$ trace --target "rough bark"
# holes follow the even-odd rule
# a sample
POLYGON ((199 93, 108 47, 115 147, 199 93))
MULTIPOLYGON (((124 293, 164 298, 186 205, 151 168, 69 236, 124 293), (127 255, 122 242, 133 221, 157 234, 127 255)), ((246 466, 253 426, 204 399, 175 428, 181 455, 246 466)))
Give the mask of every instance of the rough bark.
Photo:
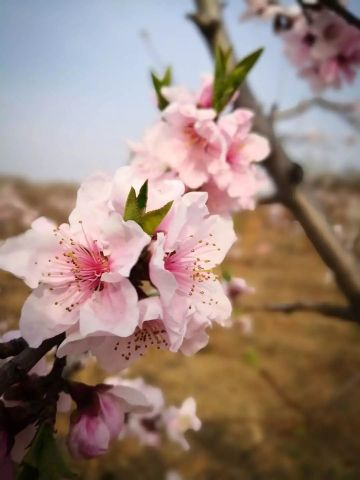
MULTIPOLYGON (((355 259, 339 242, 330 226, 323 215, 312 204, 301 187, 302 175, 302 169, 289 158, 277 136, 274 130, 272 120, 264 114, 254 94, 246 82, 241 87, 241 93, 238 98, 239 106, 253 110, 256 116, 254 129, 269 139, 272 148, 272 152, 268 159, 264 162, 264 166, 276 185, 278 198, 290 210, 301 225, 320 256, 326 265, 333 271, 337 284, 348 301, 351 313, 355 320, 360 320, 360 272, 355 259)), ((213 56, 216 48, 220 48, 226 51, 233 49, 222 19, 222 7, 218 0, 195 0, 196 12, 188 17, 196 24, 202 34, 213 56)), ((233 65, 237 62, 233 53, 230 60, 233 65)))

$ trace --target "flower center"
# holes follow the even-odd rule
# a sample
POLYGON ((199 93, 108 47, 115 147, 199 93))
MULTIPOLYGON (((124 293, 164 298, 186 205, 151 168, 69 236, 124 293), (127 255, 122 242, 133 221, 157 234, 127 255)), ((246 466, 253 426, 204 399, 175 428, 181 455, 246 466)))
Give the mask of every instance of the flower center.
POLYGON ((54 257, 49 259, 49 269, 43 273, 43 283, 49 285, 50 290, 59 295, 59 299, 55 303, 55 305, 65 305, 65 309, 70 312, 76 306, 80 304, 88 298, 95 290, 102 290, 103 286, 101 279, 103 273, 110 271, 110 265, 109 258, 105 256, 99 247, 96 240, 92 240, 84 234, 86 246, 68 236, 58 228, 55 228, 54 233, 61 248, 58 254, 54 257))
POLYGON ((206 144, 206 140, 198 134, 194 127, 194 123, 191 123, 183 127, 183 132, 186 140, 190 147, 198 147, 203 148, 206 144))
MULTIPOLYGON (((213 240, 211 232, 206 239, 195 240, 194 235, 190 235, 177 250, 165 253, 164 264, 166 269, 172 272, 176 278, 179 291, 183 294, 193 298, 194 301, 211 306, 219 302, 213 298, 209 288, 209 282, 214 282, 218 279, 217 275, 213 273, 212 268, 208 268, 208 263, 215 263, 210 260, 212 254, 220 249, 213 240)), ((189 305, 189 309, 193 308, 189 305)))

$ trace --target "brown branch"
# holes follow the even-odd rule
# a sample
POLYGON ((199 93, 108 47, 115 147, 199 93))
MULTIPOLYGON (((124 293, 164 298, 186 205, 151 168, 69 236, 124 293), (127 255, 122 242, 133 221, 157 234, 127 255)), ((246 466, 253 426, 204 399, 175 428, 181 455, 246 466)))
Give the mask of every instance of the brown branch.
POLYGON ((319 3, 327 8, 327 9, 333 11, 337 15, 341 17, 349 24, 360 30, 360 18, 356 16, 348 10, 337 0, 319 0, 319 3))
POLYGON ((45 340, 39 347, 35 348, 26 347, 23 351, 0 367, 0 397, 8 387, 21 380, 36 364, 48 352, 55 346, 59 345, 64 339, 64 334, 60 334, 52 338, 45 340))
MULTIPOLYGON (((297 175, 298 168, 288 157, 274 131, 271 120, 264 115, 258 102, 248 85, 244 83, 241 87, 241 93, 238 99, 238 104, 255 112, 256 116, 255 128, 261 134, 268 138, 271 142, 272 152, 264 165, 276 185, 278 194, 283 204, 288 207, 295 217, 299 221, 310 240, 325 263, 334 273, 338 285, 348 300, 354 312, 360 313, 360 273, 356 265, 356 261, 350 253, 346 252, 341 245, 323 216, 310 202, 298 184, 301 176, 297 175)), ((217 46, 227 52, 232 46, 222 20, 221 8, 217 0, 195 0, 197 12, 189 17, 196 24, 206 41, 212 55, 217 46)), ((235 56, 232 54, 231 63, 235 65, 235 56)))
POLYGON ((0 359, 5 359, 9 357, 17 355, 27 347, 27 342, 22 338, 17 338, 6 342, 0 343, 0 359))
POLYGON ((279 312, 283 313, 290 314, 298 312, 312 312, 319 313, 326 316, 344 320, 347 321, 358 321, 356 314, 351 311, 348 307, 324 303, 298 302, 292 303, 286 303, 265 305, 263 308, 268 311, 275 312, 279 312))
POLYGON ((337 102, 322 98, 323 97, 315 97, 300 102, 296 105, 287 109, 281 110, 275 110, 272 115, 273 120, 277 121, 281 121, 295 118, 298 116, 303 114, 315 106, 337 114, 345 121, 349 123, 355 130, 360 130, 360 101, 350 102, 337 102), (359 113, 359 118, 356 117, 355 113, 359 113))

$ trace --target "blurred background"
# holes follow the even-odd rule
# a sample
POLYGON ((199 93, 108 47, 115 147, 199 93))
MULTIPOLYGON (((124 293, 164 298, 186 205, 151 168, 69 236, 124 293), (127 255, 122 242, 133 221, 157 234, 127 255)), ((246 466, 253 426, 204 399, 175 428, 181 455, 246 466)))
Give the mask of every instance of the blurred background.
MULTIPOLYGON (((162 387, 169 403, 180 404, 185 396, 195 396, 204 428, 188 437, 192 448, 188 453, 166 443, 159 449, 141 448, 134 442, 120 442, 102 459, 74 465, 81 478, 109 480, 121 478, 159 480, 174 472, 182 479, 360 479, 360 333, 357 326, 309 312, 289 314, 266 311, 269 304, 305 301, 344 303, 330 272, 324 266, 297 223, 280 205, 265 205, 237 216, 236 223, 240 238, 227 259, 225 270, 245 278, 256 291, 238 300, 230 329, 213 329, 209 346, 192 359, 157 351, 137 363, 130 373, 162 387)), ((191 0, 108 0, 101 2, 94 0, 4 0, 0 2, 0 160, 0 238, 23 232, 37 216, 44 215, 63 222, 74 205, 77 183, 97 169, 111 171, 128 162, 127 140, 138 140, 158 115, 149 78, 150 68, 161 74, 166 65, 172 65, 176 82, 196 89, 202 74, 213 70, 204 42, 186 15, 194 10, 191 0)), ((360 75, 352 85, 324 95, 327 100, 359 106, 357 113, 339 115, 317 107, 291 119, 277 122, 276 127, 292 157, 306 168, 307 187, 317 205, 326 213, 343 245, 360 257, 360 178, 359 173, 360 75)), ((267 113, 275 104, 281 112, 314 97, 307 84, 299 78, 282 53, 282 45, 265 21, 239 22, 246 5, 240 0, 228 0, 224 15, 238 55, 244 55, 264 45, 266 52, 250 76, 250 82, 267 113)), ((0 271, 0 334, 17 325, 21 306, 28 293, 22 282, 0 271)), ((94 368, 86 372, 89 381, 101 380, 101 373, 94 368)), ((348 6, 359 15, 360 3, 354 0, 348 6)))

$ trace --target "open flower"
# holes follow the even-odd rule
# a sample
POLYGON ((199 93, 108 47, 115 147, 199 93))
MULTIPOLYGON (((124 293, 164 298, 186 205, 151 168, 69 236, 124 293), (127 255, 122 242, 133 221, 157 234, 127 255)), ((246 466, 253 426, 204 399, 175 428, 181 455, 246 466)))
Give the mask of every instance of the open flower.
POLYGON ((138 325, 131 335, 123 337, 117 335, 100 333, 83 336, 77 327, 70 330, 66 338, 57 351, 58 356, 78 354, 89 351, 96 356, 101 366, 108 372, 116 372, 126 368, 134 361, 145 354, 148 348, 168 350, 175 352, 180 349, 184 340, 187 324, 188 311, 186 306, 175 298, 171 308, 165 309, 162 305, 159 297, 155 296, 139 300, 140 317, 138 325))
POLYGON ((180 408, 172 406, 167 409, 164 413, 164 421, 167 434, 170 439, 180 445, 184 450, 188 450, 190 446, 183 434, 190 429, 197 431, 201 428, 201 421, 196 414, 196 403, 194 397, 188 397, 182 404, 180 408))
POLYGON ((164 305, 169 308, 174 297, 186 305, 190 314, 199 312, 206 320, 215 321, 222 325, 231 313, 231 305, 213 269, 220 264, 236 238, 234 232, 231 220, 215 215, 209 215, 205 205, 207 197, 205 193, 192 192, 185 195, 175 203, 161 226, 156 239, 151 247, 153 253, 150 263, 150 277, 152 282, 157 288, 164 305))
POLYGON ((299 12, 292 20, 291 28, 281 33, 283 39, 285 43, 285 53, 297 69, 300 76, 308 80, 313 90, 318 92, 328 87, 339 88, 345 82, 351 83, 355 78, 356 70, 360 65, 360 32, 340 17, 325 9, 318 11, 311 12, 311 21, 299 12))
POLYGON ((32 223, 32 229, 17 237, 9 239, 0 247, 0 266, 21 278, 34 289, 23 306, 20 322, 21 333, 31 346, 37 346, 45 339, 66 331, 77 324, 82 336, 99 331, 128 336, 135 330, 139 318, 136 291, 127 278, 130 272, 150 238, 134 221, 125 222, 119 214, 112 212, 99 224, 93 221, 61 225, 57 227, 43 217, 32 223))
POLYGON ((207 329, 214 321, 224 325, 231 313, 231 304, 216 274, 212 271, 222 260, 235 239, 231 220, 208 214, 205 193, 191 192, 175 201, 172 208, 159 226, 157 235, 149 247, 151 255, 149 266, 149 278, 154 288, 149 292, 150 296, 139 301, 140 318, 134 331, 127 336, 109 332, 90 332, 87 336, 76 326, 68 331, 67 337, 57 351, 60 356, 91 351, 107 371, 114 372, 125 368, 136 359, 144 355, 148 348, 166 349, 175 352, 180 351, 187 355, 193 354, 206 345, 208 340, 207 329))
MULTIPOLYGON (((226 153, 226 162, 217 164, 217 168, 212 180, 212 182, 220 192, 224 191, 228 197, 236 202, 239 207, 248 208, 254 205, 254 198, 261 188, 261 181, 257 170, 254 166, 254 163, 265 159, 270 154, 270 148, 268 140, 261 136, 252 132, 253 112, 243 109, 238 109, 233 112, 220 118, 219 122, 219 126, 226 141, 227 148, 226 153)), ((211 193, 216 194, 210 186, 209 190, 211 198, 211 193)), ((221 200, 221 196, 217 195, 217 198, 221 200)), ((230 206, 226 200, 225 205, 230 206)), ((218 203, 221 207, 222 202, 218 203)))
POLYGON ((189 188, 194 189, 198 188, 208 180, 214 169, 214 165, 225 160, 225 145, 223 137, 215 121, 216 113, 213 109, 198 109, 192 104, 172 103, 163 111, 163 121, 162 140, 166 147, 168 165, 176 172, 179 177, 189 188))

